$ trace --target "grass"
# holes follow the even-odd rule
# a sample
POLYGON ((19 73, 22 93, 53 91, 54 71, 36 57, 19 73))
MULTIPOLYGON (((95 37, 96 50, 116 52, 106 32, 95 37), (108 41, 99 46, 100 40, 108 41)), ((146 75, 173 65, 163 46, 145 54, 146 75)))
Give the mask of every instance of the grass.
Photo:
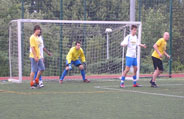
POLYGON ((135 88, 131 87, 132 81, 126 81, 126 88, 122 89, 119 86, 120 81, 115 79, 107 80, 92 80, 90 84, 85 84, 81 81, 66 81, 61 85, 55 81, 45 81, 45 87, 40 89, 29 89, 29 82, 25 81, 21 84, 15 84, 7 82, 0 82, 0 115, 1 119, 157 119, 155 118, 164 119, 180 119, 184 117, 184 80, 179 78, 175 79, 162 79, 164 78, 158 80, 159 88, 151 88, 148 79, 142 79, 139 83, 145 85, 140 88, 135 88))

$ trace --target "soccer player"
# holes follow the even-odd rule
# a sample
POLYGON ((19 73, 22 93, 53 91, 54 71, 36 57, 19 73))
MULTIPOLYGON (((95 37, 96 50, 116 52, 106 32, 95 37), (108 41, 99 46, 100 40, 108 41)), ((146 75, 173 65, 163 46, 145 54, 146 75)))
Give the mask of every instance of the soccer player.
POLYGON ((41 58, 40 54, 40 50, 39 45, 40 45, 40 41, 38 37, 41 31, 41 29, 39 25, 35 25, 34 28, 34 33, 31 35, 30 40, 30 55, 29 55, 31 62, 31 66, 30 81, 30 85, 32 89, 36 88, 36 87, 39 83, 39 78, 44 71, 45 69, 43 61, 41 58), (36 72, 38 71, 35 81, 34 80, 35 71, 36 72))
MULTIPOLYGON (((39 36, 38 34, 39 38, 40 42, 39 40, 40 44, 39 47, 40 49, 40 51, 41 61, 42 59, 44 64, 44 58, 43 51, 49 55, 47 56, 51 56, 53 54, 49 52, 44 46, 44 40, 41 34, 43 32, 40 32, 39 36)), ((42 79, 42 76, 40 76, 39 81, 39 87, 41 87, 39 88, 44 87, 42 79)), ((35 81, 37 74, 37 72, 35 72, 34 79, 35 81)))
POLYGON ((63 82, 64 77, 67 75, 68 70, 72 70, 72 64, 73 64, 80 69, 81 74, 82 76, 83 82, 87 83, 91 82, 89 80, 85 79, 85 73, 84 66, 83 65, 85 65, 86 65, 85 60, 85 56, 82 48, 80 46, 81 44, 78 40, 75 44, 75 47, 72 47, 68 53, 66 57, 66 67, 60 78, 60 84, 64 83, 63 82), (81 60, 80 62, 79 58, 79 56, 81 60), (81 63, 81 61, 83 62, 81 63), (83 63, 83 64, 82 66, 82 63, 83 63))
POLYGON ((164 69, 163 70, 163 65, 162 61, 163 55, 167 56, 170 60, 170 56, 166 53, 166 48, 167 42, 169 39, 169 33, 167 32, 165 32, 163 36, 163 38, 161 38, 153 45, 154 51, 152 54, 152 58, 154 67, 154 71, 153 76, 150 82, 151 86, 151 87, 156 88, 158 87, 156 83, 155 84, 156 80, 157 76, 158 76, 162 73, 164 69))
POLYGON ((133 87, 139 87, 142 85, 138 85, 136 81, 137 64, 136 51, 137 46, 140 46, 146 48, 146 45, 144 44, 138 44, 138 39, 136 35, 137 30, 137 26, 136 25, 132 25, 131 28, 131 33, 125 37, 125 39, 121 42, 121 46, 126 47, 127 45, 126 60, 126 66, 124 72, 122 74, 120 85, 121 88, 124 88, 125 86, 124 84, 125 78, 130 69, 130 68, 132 65, 134 69, 133 76, 133 87))

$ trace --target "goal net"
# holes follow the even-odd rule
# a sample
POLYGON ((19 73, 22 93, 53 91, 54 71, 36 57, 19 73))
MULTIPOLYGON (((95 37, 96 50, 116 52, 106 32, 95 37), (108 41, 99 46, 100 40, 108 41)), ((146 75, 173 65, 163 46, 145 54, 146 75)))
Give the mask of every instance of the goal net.
MULTIPOLYGON (((33 33, 33 29, 35 25, 40 25, 42 30, 42 36, 44 39, 44 45, 52 54, 52 56, 48 56, 47 54, 44 54, 44 61, 46 69, 43 75, 43 79, 58 79, 65 68, 66 56, 70 48, 74 45, 75 41, 80 41, 86 58, 86 74, 88 78, 115 78, 120 77, 124 68, 125 60, 125 56, 126 48, 124 49, 120 45, 121 41, 123 41, 124 37, 130 33, 130 25, 137 25, 138 29, 137 30, 138 42, 141 42, 141 22, 111 21, 79 21, 57 20, 47 20, 25 19, 20 19, 18 20, 14 20, 9 23, 9 56, 10 76, 10 80, 15 82, 19 82, 21 83, 23 79, 29 79, 30 69, 31 69, 29 55, 30 51, 29 38, 33 33)), ((70 70, 68 74, 68 78, 80 78, 80 72, 77 67, 73 67, 71 71, 70 70)), ((138 61, 138 69, 137 76, 139 79, 140 63, 140 49, 138 46, 138 51, 137 55, 138 61)))

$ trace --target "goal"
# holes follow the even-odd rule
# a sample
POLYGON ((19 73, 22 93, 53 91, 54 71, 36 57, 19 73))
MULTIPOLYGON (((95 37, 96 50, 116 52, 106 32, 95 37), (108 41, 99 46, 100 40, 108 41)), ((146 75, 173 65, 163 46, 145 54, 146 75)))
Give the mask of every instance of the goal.
MULTIPOLYGON (((9 58, 10 76, 9 81, 21 83, 23 79, 29 79, 30 69, 29 48, 30 50, 29 42, 29 38, 33 33, 33 29, 35 25, 40 25, 42 30, 42 35, 44 39, 44 45, 51 53, 52 51, 52 56, 48 56, 44 53, 44 61, 46 69, 43 75, 44 79, 58 79, 65 67, 66 56, 70 48, 74 45, 75 41, 81 41, 81 46, 85 52, 87 66, 86 67, 86 73, 88 78, 110 78, 108 77, 115 78, 120 77, 122 72, 124 68, 125 50, 120 44, 124 37, 130 33, 130 25, 137 25, 138 29, 137 36, 140 44, 141 40, 141 32, 142 26, 141 22, 117 21, 82 21, 60 20, 48 20, 26 19, 20 19, 16 20, 12 20, 9 24, 9 58)), ((75 67, 73 67, 72 71, 69 71, 68 76, 80 76, 79 70, 75 67)), ((138 66, 137 79, 139 79, 140 65, 140 49, 138 46, 138 51, 137 55, 138 61, 138 66)))

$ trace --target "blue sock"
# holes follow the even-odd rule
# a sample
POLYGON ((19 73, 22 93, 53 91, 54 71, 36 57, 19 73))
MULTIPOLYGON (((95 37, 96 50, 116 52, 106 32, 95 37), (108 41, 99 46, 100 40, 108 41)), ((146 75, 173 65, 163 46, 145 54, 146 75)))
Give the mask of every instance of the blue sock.
POLYGON ((34 79, 35 80, 37 76, 37 72, 35 72, 34 79))
POLYGON ((83 80, 85 80, 85 72, 86 71, 82 70, 80 71, 82 76, 83 80))
POLYGON ((63 80, 64 78, 67 74, 68 70, 65 69, 61 76, 60 80, 63 80))
POLYGON ((133 84, 136 85, 136 76, 137 75, 133 76, 133 84))
MULTIPOLYGON (((35 80, 37 76, 37 73, 39 72, 35 72, 34 79, 35 80)), ((39 81, 42 81, 42 76, 40 74, 39 81)))
POLYGON ((122 76, 121 81, 120 85, 121 84, 124 84, 125 78, 126 77, 122 76))
POLYGON ((42 81, 42 76, 40 74, 39 81, 42 81))

